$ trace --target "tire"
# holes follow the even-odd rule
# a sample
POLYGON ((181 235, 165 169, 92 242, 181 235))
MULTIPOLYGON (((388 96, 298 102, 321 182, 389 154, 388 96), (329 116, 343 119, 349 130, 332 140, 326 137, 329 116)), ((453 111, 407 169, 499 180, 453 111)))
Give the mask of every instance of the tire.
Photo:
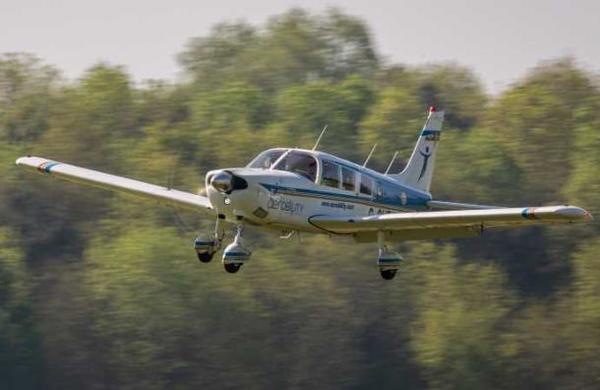
POLYGON ((228 263, 224 264, 224 269, 229 273, 234 273, 238 272, 242 264, 240 263, 228 263))
POLYGON ((211 261, 213 259, 214 253, 208 252, 205 252, 201 253, 197 253, 198 259, 199 261, 203 263, 207 263, 211 261))
POLYGON ((397 270, 395 269, 391 269, 389 270, 384 270, 380 271, 381 277, 385 280, 391 280, 395 277, 397 270))

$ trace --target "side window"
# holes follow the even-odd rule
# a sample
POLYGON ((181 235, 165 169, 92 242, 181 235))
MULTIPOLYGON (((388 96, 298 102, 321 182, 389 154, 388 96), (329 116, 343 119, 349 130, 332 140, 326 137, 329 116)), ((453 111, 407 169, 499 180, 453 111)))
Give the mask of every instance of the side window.
POLYGON ((322 177, 321 184, 324 185, 336 188, 339 188, 340 179, 339 176, 339 166, 336 164, 326 160, 323 160, 323 172, 322 177))
POLYGON ((355 173, 353 170, 343 167, 342 168, 342 185, 343 189, 350 191, 354 191, 355 187, 355 173))
POLYGON ((373 187, 373 183, 372 179, 367 176, 363 174, 361 174, 360 191, 360 193, 368 195, 372 194, 373 187))

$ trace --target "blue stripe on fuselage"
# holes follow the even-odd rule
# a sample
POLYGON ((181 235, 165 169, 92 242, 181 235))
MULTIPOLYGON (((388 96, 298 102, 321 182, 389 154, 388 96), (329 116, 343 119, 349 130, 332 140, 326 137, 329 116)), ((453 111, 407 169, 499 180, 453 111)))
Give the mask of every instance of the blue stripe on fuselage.
POLYGON ((399 197, 400 193, 397 194, 398 199, 397 201, 387 198, 377 200, 348 194, 343 194, 326 191, 321 191, 310 189, 279 186, 264 183, 260 183, 266 190, 286 193, 292 195, 313 197, 352 202, 367 204, 375 207, 394 208, 400 210, 412 210, 426 207, 427 202, 431 198, 420 197, 416 196, 412 191, 405 190, 408 196, 407 203, 402 205, 399 197))

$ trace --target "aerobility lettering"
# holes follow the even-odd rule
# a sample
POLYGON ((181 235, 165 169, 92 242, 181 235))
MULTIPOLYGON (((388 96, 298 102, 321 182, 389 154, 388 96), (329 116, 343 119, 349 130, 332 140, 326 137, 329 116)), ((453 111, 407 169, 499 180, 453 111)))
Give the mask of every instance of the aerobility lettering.
POLYGON ((267 203, 267 208, 279 210, 285 212, 292 214, 301 214, 303 210, 303 204, 299 202, 294 202, 294 200, 290 198, 282 196, 270 196, 267 203))

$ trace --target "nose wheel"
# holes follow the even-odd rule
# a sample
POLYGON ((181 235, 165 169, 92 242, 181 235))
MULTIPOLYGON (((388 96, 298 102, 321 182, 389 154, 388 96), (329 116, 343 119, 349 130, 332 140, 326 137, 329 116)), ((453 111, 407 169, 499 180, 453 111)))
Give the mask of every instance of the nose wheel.
POLYGON ((235 237, 233 242, 225 248, 223 255, 222 261, 224 266, 225 271, 229 273, 234 273, 238 272, 240 268, 243 264, 249 260, 251 253, 248 249, 243 246, 242 241, 243 225, 238 225, 235 237))
POLYGON ((240 263, 225 263, 224 266, 225 271, 229 273, 234 273, 238 272, 241 267, 242 264, 240 263))

